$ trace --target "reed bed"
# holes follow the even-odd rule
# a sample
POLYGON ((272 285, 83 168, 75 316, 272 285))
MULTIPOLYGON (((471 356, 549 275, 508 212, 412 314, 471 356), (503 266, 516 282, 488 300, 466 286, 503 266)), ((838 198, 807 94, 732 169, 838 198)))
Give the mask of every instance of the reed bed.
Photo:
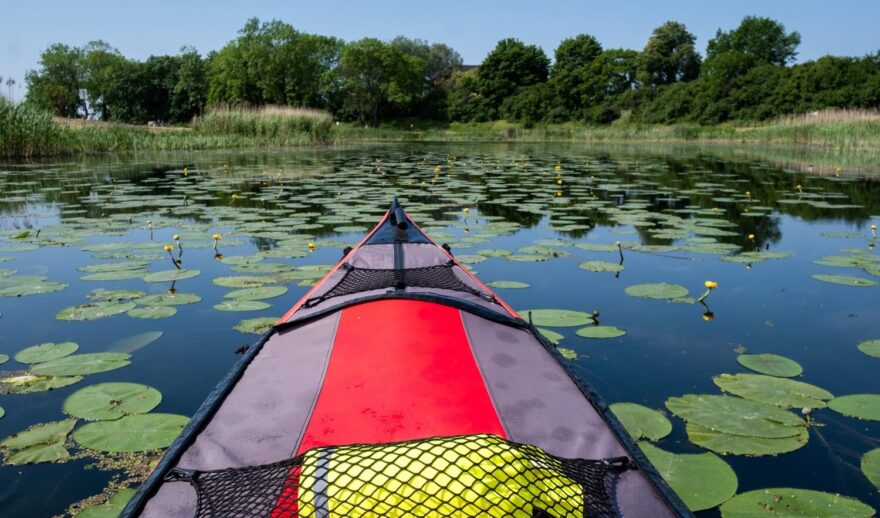
POLYGON ((318 110, 278 106, 268 106, 256 108, 225 106, 211 108, 204 116, 194 119, 192 127, 195 132, 213 135, 236 135, 285 144, 327 142, 330 138, 333 119, 328 113, 318 110))

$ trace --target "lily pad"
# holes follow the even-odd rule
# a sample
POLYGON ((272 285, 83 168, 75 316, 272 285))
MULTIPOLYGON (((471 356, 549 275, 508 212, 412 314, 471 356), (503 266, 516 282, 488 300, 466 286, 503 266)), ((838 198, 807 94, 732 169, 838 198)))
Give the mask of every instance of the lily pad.
POLYGON ((62 290, 68 287, 68 284, 58 282, 38 281, 39 282, 18 283, 9 285, 9 284, 0 283, 0 297, 17 297, 49 293, 62 290))
POLYGON ((63 420, 39 424, 32 426, 21 432, 11 435, 0 442, 0 447, 16 450, 23 449, 35 445, 55 443, 61 441, 62 443, 78 421, 72 418, 63 420))
POLYGON ((56 320, 75 321, 94 320, 108 317, 120 314, 128 311, 136 307, 135 302, 128 302, 101 301, 97 302, 89 303, 69 307, 59 311, 56 315, 56 320))
POLYGON ((131 383, 100 383, 79 390, 67 398, 63 405, 64 412, 72 416, 92 421, 103 420, 115 420, 129 414, 144 414, 155 408, 162 400, 161 393, 155 389, 146 385, 131 383))
POLYGON ((147 296, 137 300, 138 304, 154 306, 171 306, 192 304, 200 302, 202 300, 200 296, 190 293, 175 293, 173 294, 167 293, 157 294, 147 296))
POLYGON ((144 292, 137 290, 112 290, 98 289, 93 291, 86 297, 91 300, 106 301, 119 301, 135 299, 145 296, 144 292))
POLYGON ((146 319, 158 319, 171 317, 177 313, 177 309, 173 306, 153 305, 146 306, 139 306, 127 312, 128 316, 135 318, 146 319))
POLYGON ((76 514, 76 518, 117 518, 121 513, 124 508, 137 491, 133 489, 123 489, 111 496, 106 503, 92 507, 88 507, 76 514))
POLYGON ((626 335, 626 332, 614 326, 608 326, 601 325, 597 326, 589 326, 577 330, 576 334, 583 337, 597 339, 604 339, 615 338, 626 335))
POLYGON ((755 517, 759 518, 764 516, 794 518, 806 517, 827 518, 839 517, 856 518, 868 518, 874 516, 874 509, 853 498, 831 493, 795 488, 770 488, 750 491, 736 496, 721 506, 720 511, 723 518, 755 517))
POLYGON ((164 333, 160 331, 151 331, 149 332, 139 333, 114 342, 106 349, 110 352, 114 352, 130 354, 152 343, 162 337, 164 333))
POLYGON ((73 342, 54 343, 48 342, 25 348, 14 355, 15 360, 20 363, 31 364, 39 363, 57 359, 72 354, 78 350, 79 346, 73 342))
POLYGON ((521 317, 527 320, 531 317, 531 321, 535 326, 558 327, 569 327, 582 326, 592 322, 592 316, 586 312, 570 310, 540 309, 533 310, 524 310, 518 311, 521 317))
POLYGON ((488 282, 487 286, 494 288, 505 289, 519 289, 528 288, 529 284, 523 282, 515 281, 509 281, 499 280, 497 281, 488 282))
POLYGON ((89 281, 105 281, 126 280, 140 278, 144 277, 146 271, 142 270, 124 270, 122 271, 117 271, 101 272, 85 275, 80 277, 80 280, 89 281))
POLYGON ((560 341, 564 339, 564 335, 554 331, 548 329, 542 328, 538 328, 538 331, 553 344, 558 345, 560 341))
POLYGON ((870 482, 880 490, 880 448, 877 448, 866 453, 861 460, 861 469, 870 482))
POLYGON ((9 360, 9 356, 5 354, 0 354, 0 364, 4 364, 5 363, 9 360))
POLYGON ((187 417, 173 414, 151 413, 127 415, 112 421, 100 421, 87 424, 77 429, 73 436, 74 440, 83 447, 106 452, 136 452, 154 450, 169 447, 189 421, 187 417))
POLYGON ((839 275, 827 275, 813 274, 812 278, 823 282, 849 286, 864 287, 872 287, 877 285, 876 281, 855 277, 839 275))
POLYGON ((788 378, 798 376, 802 373, 802 367, 795 361, 779 355, 768 353, 760 354, 742 354, 737 357, 737 361, 742 365, 747 368, 760 373, 772 376, 788 378))
POLYGON ((880 358, 880 339, 866 341, 861 343, 857 346, 859 350, 865 354, 876 358, 880 358))
POLYGON ((261 317, 259 318, 246 319, 239 322, 234 328, 236 330, 243 333, 262 334, 269 330, 277 320, 277 318, 265 317, 261 317))
POLYGON ((734 496, 739 485, 735 472, 724 460, 712 453, 692 454, 677 454, 671 453, 644 442, 640 442, 639 446, 648 459, 690 510, 694 512, 713 508, 725 502, 734 496))
POLYGON ((643 438, 657 441, 668 435, 672 430, 672 424, 664 415, 657 411, 641 405, 633 403, 617 403, 610 405, 611 411, 615 414, 629 434, 636 440, 643 438))
POLYGON ((589 261, 581 262, 578 266, 579 268, 593 272, 621 272, 625 267, 621 264, 610 262, 593 260, 595 261, 589 261))
POLYGON ((130 365, 130 355, 123 353, 106 352, 98 353, 75 354, 33 366, 32 370, 33 374, 48 376, 69 376, 86 375, 118 369, 130 365))
POLYGON ((807 427, 797 427, 797 435, 779 438, 768 438, 737 435, 714 431, 692 423, 687 423, 686 430, 690 441, 697 445, 721 454, 725 454, 753 456, 776 455, 793 451, 803 447, 809 441, 809 433, 807 427))
POLYGON ((819 387, 806 383, 789 379, 757 374, 723 374, 713 377, 713 382, 724 391, 751 400, 767 403, 786 408, 792 407, 803 408, 825 408, 827 400, 834 398, 831 393, 819 387))
POLYGON ((734 397, 725 396, 689 394, 681 397, 671 397, 665 402, 666 407, 677 416, 687 421, 711 430, 738 435, 771 438, 791 437, 799 434, 798 426, 804 426, 805 422, 793 413, 771 404, 734 397))
POLYGON ((224 295, 224 298, 244 300, 262 300, 277 297, 285 294, 288 290, 288 288, 284 286, 263 286, 259 287, 245 288, 232 291, 224 295))
POLYGON ((690 291, 686 288, 677 284, 661 283, 649 283, 647 284, 639 284, 630 286, 625 289, 626 294, 636 297, 656 299, 673 299, 686 297, 690 291))
POLYGON ((143 277, 144 281, 152 283, 161 282, 167 282, 181 280, 191 278, 199 275, 201 271, 197 270, 174 269, 176 270, 167 270, 148 274, 143 277))
POLYGON ((559 352, 565 359, 570 360, 576 360, 578 356, 576 351, 566 348, 561 348, 556 348, 559 352))
POLYGON ((835 398, 828 403, 828 407, 838 413, 848 416, 866 420, 876 420, 880 421, 880 395, 876 394, 857 394, 853 395, 848 395, 835 398))
POLYGON ((234 299, 230 300, 224 301, 213 306, 213 308, 222 311, 255 311, 267 309, 271 307, 270 304, 256 300, 234 299))
POLYGON ((8 393, 13 394, 27 394, 48 391, 69 386, 82 380, 83 376, 37 376, 29 374, 12 378, 1 380, 3 383, 8 384, 8 393))
POLYGON ((232 288, 241 288, 262 286, 268 284, 274 284, 276 280, 270 277, 252 276, 229 276, 227 277, 220 277, 213 279, 213 283, 220 286, 232 288))
POLYGON ((33 464, 47 462, 55 462, 70 457, 68 450, 64 446, 64 439, 55 442, 46 444, 38 444, 10 453, 5 459, 6 465, 18 465, 33 464))

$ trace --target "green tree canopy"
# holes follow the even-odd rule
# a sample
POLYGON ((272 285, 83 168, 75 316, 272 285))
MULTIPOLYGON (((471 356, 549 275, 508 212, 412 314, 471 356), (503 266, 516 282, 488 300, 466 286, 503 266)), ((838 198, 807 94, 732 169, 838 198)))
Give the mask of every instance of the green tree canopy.
POLYGON ((668 21, 654 30, 640 56, 639 63, 641 81, 645 84, 652 87, 669 84, 680 81, 689 81, 695 79, 699 76, 701 59, 694 46, 696 39, 692 33, 688 32, 686 26, 678 22, 668 21))
POLYGON ((26 102, 39 107, 52 110, 57 116, 75 117, 81 105, 78 90, 84 87, 82 68, 83 53, 81 49, 57 43, 48 47, 41 55, 38 70, 31 70, 27 72, 25 78, 28 90, 26 102))
POLYGON ((582 34, 575 37, 563 40, 555 51, 555 62, 552 69, 551 82, 564 107, 572 112, 579 112, 594 103, 604 89, 604 84, 599 84, 594 76, 595 71, 592 65, 602 52, 602 47, 595 37, 586 34, 582 34))
POLYGON ((479 70, 480 92, 487 100, 489 108, 494 111, 498 110, 505 99, 511 96, 520 88, 545 82, 548 77, 549 60, 542 49, 534 45, 526 45, 518 40, 510 38, 500 41, 495 48, 488 55, 482 63, 479 70))
POLYGON ((346 45, 343 49, 339 68, 342 91, 345 97, 344 109, 363 123, 369 121, 375 126, 379 124, 380 115, 383 108, 404 108, 418 100, 423 92, 423 83, 425 62, 417 57, 405 54, 392 45, 373 38, 366 38, 346 45))
POLYGON ((785 28, 781 23, 768 18, 751 16, 746 16, 736 29, 724 32, 719 29, 715 37, 709 41, 707 49, 707 61, 719 55, 730 52, 740 53, 750 65, 767 64, 784 66, 794 60, 801 40, 798 32, 786 33, 785 28))

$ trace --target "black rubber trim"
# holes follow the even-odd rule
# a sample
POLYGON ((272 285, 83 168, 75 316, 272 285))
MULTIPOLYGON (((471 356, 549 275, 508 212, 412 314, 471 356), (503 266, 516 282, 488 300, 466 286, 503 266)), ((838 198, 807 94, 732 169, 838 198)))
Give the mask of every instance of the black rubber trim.
POLYGON ((257 344, 249 348, 245 354, 232 368, 225 378, 220 381, 193 416, 174 442, 165 453, 146 481, 140 486, 135 494, 127 504, 119 516, 126 518, 140 515, 149 499, 153 497, 163 482, 166 474, 178 463, 182 455, 208 423, 239 380, 248 366, 261 350, 270 337, 278 331, 273 327, 264 335, 257 344))
POLYGON ((575 384, 586 399, 591 403, 621 444, 639 470, 644 473, 646 478, 658 494, 666 503, 672 512, 681 517, 694 517, 694 515, 656 470, 623 426, 617 417, 613 414, 604 400, 594 388, 581 376, 570 367, 570 362, 563 357, 555 345, 540 333, 536 326, 523 320, 523 327, 529 330, 535 337, 554 358, 563 370, 575 384))

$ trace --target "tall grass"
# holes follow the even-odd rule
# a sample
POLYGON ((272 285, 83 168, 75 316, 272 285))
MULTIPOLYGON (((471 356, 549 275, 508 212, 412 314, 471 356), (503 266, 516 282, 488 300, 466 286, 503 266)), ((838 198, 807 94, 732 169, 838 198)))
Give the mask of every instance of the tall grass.
POLYGON ((251 108, 228 106, 219 106, 209 110, 205 116, 194 119, 192 127, 195 132, 213 135, 235 135, 254 138, 276 143, 281 145, 319 143, 329 141, 332 127, 332 118, 328 113, 318 110, 277 106, 267 106, 259 108, 251 108))
POLYGON ((22 156, 26 157, 33 156, 57 154, 66 147, 70 145, 71 138, 64 129, 56 125, 50 112, 39 110, 23 104, 15 105, 0 96, 0 156, 5 157, 22 156))
POLYGON ((239 109, 223 108, 210 111, 205 117, 196 119, 191 128, 150 128, 139 126, 84 121, 54 120, 51 114, 25 105, 13 105, 5 100, 0 100, 0 157, 7 158, 156 150, 165 151, 323 144, 331 140, 332 118, 324 112, 289 108, 239 109))

